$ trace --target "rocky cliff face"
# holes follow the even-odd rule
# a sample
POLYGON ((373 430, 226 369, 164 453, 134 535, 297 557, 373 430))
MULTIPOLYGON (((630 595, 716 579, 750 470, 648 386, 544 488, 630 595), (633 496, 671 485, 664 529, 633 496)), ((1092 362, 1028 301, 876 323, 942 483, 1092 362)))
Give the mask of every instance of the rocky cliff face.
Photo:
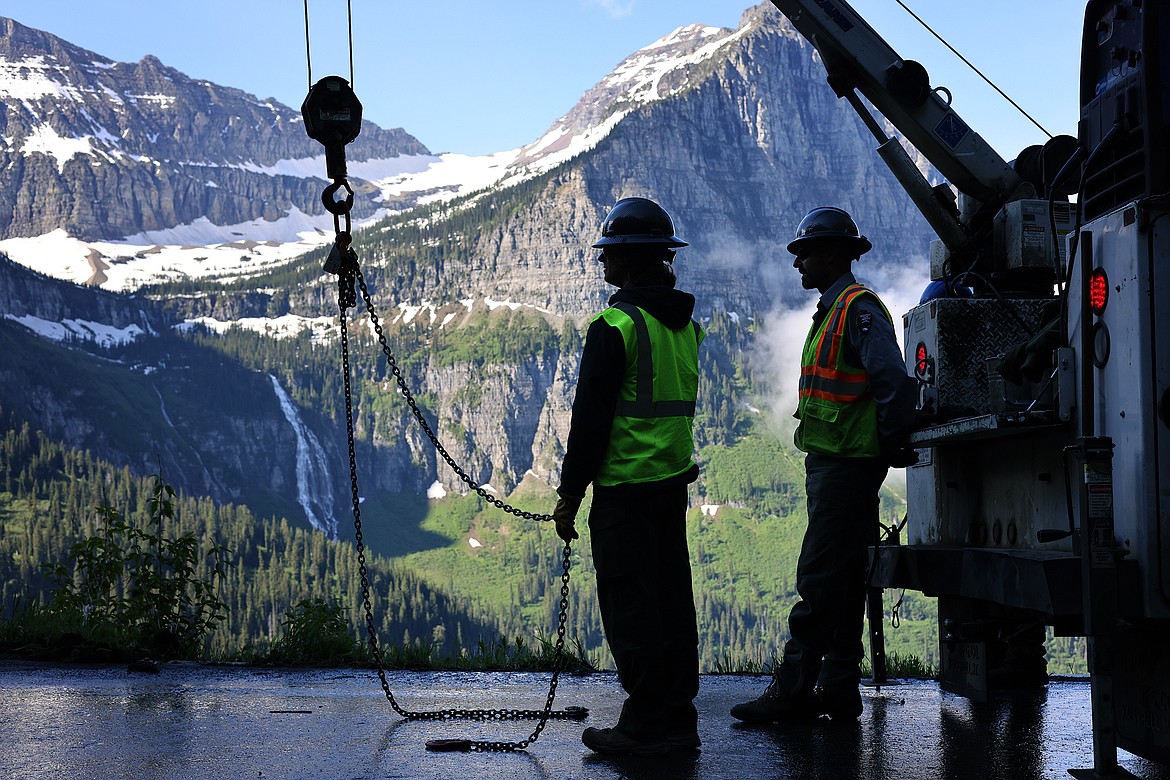
MULTIPOLYGON (((813 50, 769 3, 747 11, 738 31, 685 28, 630 57, 550 129, 549 136, 580 134, 621 116, 601 142, 551 173, 520 206, 500 194, 479 197, 492 204, 483 213, 508 213, 508 218, 480 222, 482 229, 462 236, 438 268, 417 262, 414 246, 375 245, 363 260, 386 271, 374 295, 381 301, 441 301, 455 288, 468 297, 522 302, 544 309, 557 328, 564 321, 578 324, 601 307, 612 290, 603 285, 591 245, 609 205, 627 195, 652 196, 667 207, 690 246, 678 252, 679 284, 697 295, 699 316, 732 311, 746 319, 808 302, 784 246, 807 209, 838 204, 853 213, 876 246, 857 273, 880 284, 903 269, 924 262, 930 231, 874 152, 872 136, 825 84, 823 68, 813 50), (641 68, 656 70, 652 96, 633 74, 641 68)), ((438 420, 459 423, 456 446, 481 480, 507 487, 529 469, 555 484, 574 390, 576 354, 561 354, 553 364, 546 355, 478 377, 472 366, 458 380, 432 365, 414 380, 434 397, 438 420), (459 404, 456 389, 477 381, 485 386, 485 402, 473 413, 459 404), (532 385, 533 391, 509 401, 509 390, 532 385), (532 403, 532 414, 515 414, 532 403)), ((424 463, 404 464, 403 477, 421 465, 451 489, 458 488, 451 471, 428 457, 424 463)), ((743 342, 723 344, 723 333, 706 347, 731 352, 751 347, 743 342)), ((440 223, 424 240, 449 240, 450 224, 440 223)))
POLYGON ((171 320, 156 303, 145 298, 120 295, 53 280, 28 271, 0 255, 0 316, 29 316, 56 323, 72 318, 81 318, 120 329, 136 326, 146 333, 170 326, 171 320))
MULTIPOLYGON (((273 220, 295 207, 308 214, 320 213, 321 181, 279 173, 278 162, 319 156, 321 147, 305 135, 300 113, 273 100, 260 100, 239 90, 189 78, 150 55, 137 63, 119 63, 8 19, 0 18, 0 171, 0 238, 40 235, 59 229, 81 239, 116 238, 191 222, 203 216, 220 226, 256 219, 273 220)), ((354 161, 428 152, 403 130, 384 130, 368 122, 348 155, 354 161)))
MULTIPOLYGON (((859 270, 878 284, 901 268, 924 263, 931 231, 874 152, 875 141, 851 110, 826 86, 824 69, 814 51, 769 2, 746 11, 738 31, 686 28, 631 56, 552 127, 545 139, 526 150, 520 161, 537 158, 539 151, 619 119, 596 145, 555 170, 544 187, 507 218, 470 237, 471 245, 445 260, 441 270, 404 276, 391 290, 394 299, 431 300, 455 286, 469 294, 530 303, 563 314, 595 310, 606 298, 591 245, 609 205, 628 195, 654 197, 673 214, 678 232, 692 245, 678 252, 680 282, 699 296, 701 312, 761 313, 805 299, 784 247, 804 212, 821 205, 838 205, 850 211, 876 247, 859 270)), ((383 251, 390 262, 411 248, 389 246, 383 251)))
MULTIPOLYGON (((418 216, 408 212, 358 234, 356 244, 375 304, 388 324, 424 303, 433 317, 412 339, 407 380, 444 445, 474 480, 508 492, 530 471, 555 485, 567 431, 580 345, 570 334, 520 355, 441 354, 440 337, 457 341, 474 323, 509 316, 496 302, 522 306, 555 334, 575 333, 609 296, 590 246, 607 209, 622 196, 649 196, 664 204, 691 245, 678 253, 679 285, 697 294, 700 317, 745 322, 807 299, 784 247, 803 213, 819 205, 839 205, 851 211, 877 248, 862 261, 858 274, 878 285, 912 263, 924 267, 930 231, 874 153, 872 136, 828 87, 814 52, 769 2, 746 11, 739 29, 684 28, 634 54, 521 154, 501 185, 418 216), (567 149, 580 149, 563 163, 548 164, 567 149)), ((61 227, 87 235, 123 235, 149 224, 175 224, 203 214, 218 223, 314 200, 321 184, 255 172, 276 160, 315 154, 292 111, 226 88, 188 80, 149 58, 134 66, 117 65, 6 21, 4 65, 43 74, 41 93, 5 102, 6 166, 21 175, 4 177, 0 230, 27 236, 61 227), (67 158, 29 149, 49 132, 87 145, 67 158), (54 186, 67 193, 55 207, 43 195, 54 186), (63 97, 44 85, 49 83, 75 85, 63 97)), ((271 505, 297 483, 298 444, 264 380, 249 381, 240 366, 194 362, 183 378, 151 379, 157 387, 186 387, 191 400, 180 416, 174 400, 145 410, 172 447, 177 468, 216 495, 259 494, 271 505), (224 377, 266 400, 243 405, 224 377), (224 388, 224 393, 194 392, 199 386, 224 388)), ((355 379, 360 392, 355 416, 364 489, 419 494, 437 479, 450 491, 461 487, 415 425, 384 368, 369 367, 355 379)), ((319 274, 321 257, 311 256, 244 289, 211 285, 155 304, 164 321, 153 325, 160 332, 181 319, 301 316, 306 321, 335 314, 333 278, 319 274)), ((336 352, 314 350, 287 358, 279 378, 302 407, 336 408, 336 352)), ((339 414, 304 413, 303 423, 329 453, 332 485, 345 483, 339 414)), ((721 371, 735 373, 729 356, 752 349, 749 329, 741 326, 714 334, 704 348, 721 371)), ((408 135, 367 127, 360 142, 403 153, 424 153, 408 135)), ((47 291, 43 300, 0 294, 6 313, 67 311, 67 304, 51 309, 47 291)), ((52 430, 100 426, 77 405, 52 419, 52 430)), ((106 450, 138 466, 149 458, 108 437, 106 450)), ((117 295, 110 317, 135 318, 136 299, 117 295)), ((709 408, 747 403, 745 398, 708 399, 709 408)), ((706 386, 722 386, 714 368, 706 386)))

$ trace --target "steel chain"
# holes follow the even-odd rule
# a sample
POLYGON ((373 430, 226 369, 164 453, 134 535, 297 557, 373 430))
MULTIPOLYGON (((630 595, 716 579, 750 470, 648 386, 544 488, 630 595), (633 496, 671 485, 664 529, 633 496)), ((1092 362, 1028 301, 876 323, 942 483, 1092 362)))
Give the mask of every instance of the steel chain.
POLYGON ((360 288, 369 316, 390 369, 415 417, 437 451, 457 475, 482 498, 498 508, 521 518, 548 522, 553 516, 520 510, 490 495, 461 469, 438 439, 422 414, 389 347, 354 254, 349 252, 349 260, 338 272, 338 303, 340 318, 344 389, 352 504, 363 610, 370 649, 385 696, 396 713, 410 720, 442 720, 467 719, 485 721, 498 721, 518 719, 539 719, 533 733, 526 739, 515 742, 480 740, 453 740, 458 749, 474 752, 511 752, 525 749, 538 738, 550 718, 582 719, 588 712, 584 708, 572 707, 561 710, 552 710, 562 664, 567 618, 571 547, 567 541, 562 550, 561 588, 552 677, 543 710, 495 709, 450 709, 434 711, 409 711, 400 706, 390 688, 383 662, 373 615, 360 511, 360 500, 357 473, 346 309, 356 305, 355 280, 360 288))
POLYGON ((892 628, 899 629, 901 622, 901 610, 905 594, 905 589, 903 589, 896 603, 891 607, 890 616, 890 621, 892 628))
POLYGON ((551 514, 540 514, 518 509, 491 495, 468 475, 456 462, 439 440, 420 410, 406 382, 403 374, 391 352, 380 322, 372 304, 364 278, 355 262, 350 269, 359 286, 372 324, 383 352, 387 359, 389 367, 414 416, 438 453, 459 478, 463 482, 487 502, 504 511, 520 518, 545 522, 553 521, 551 514))

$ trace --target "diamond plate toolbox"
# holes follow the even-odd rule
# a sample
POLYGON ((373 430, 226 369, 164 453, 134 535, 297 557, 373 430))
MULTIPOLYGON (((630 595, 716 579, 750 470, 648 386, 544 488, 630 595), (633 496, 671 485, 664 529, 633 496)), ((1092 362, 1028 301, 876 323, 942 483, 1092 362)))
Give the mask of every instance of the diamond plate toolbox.
POLYGON ((934 300, 916 307, 904 316, 906 360, 911 374, 922 380, 927 372, 927 387, 937 392, 936 402, 939 406, 961 409, 972 416, 993 412, 988 371, 989 361, 993 367, 997 358, 1013 347, 1030 339, 1040 327, 1044 307, 1051 299, 950 298, 934 300), (921 366, 923 351, 929 362, 929 366, 921 366))

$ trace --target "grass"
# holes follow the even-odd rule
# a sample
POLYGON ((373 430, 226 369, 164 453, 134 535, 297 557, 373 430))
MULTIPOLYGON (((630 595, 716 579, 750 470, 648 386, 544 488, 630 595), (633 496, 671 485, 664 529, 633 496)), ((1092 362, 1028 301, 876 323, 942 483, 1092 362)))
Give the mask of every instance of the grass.
MULTIPOLYGON (((341 619, 339 606, 318 599, 301 601, 285 618, 280 638, 267 647, 250 646, 234 652, 221 652, 210 660, 255 665, 317 668, 372 667, 374 663, 368 644, 349 632, 341 619)), ((0 623, 0 657, 56 662, 110 663, 139 661, 141 652, 120 642, 121 637, 97 625, 68 620, 46 608, 34 605, 22 611, 20 619, 0 623)), ((450 655, 441 655, 433 642, 418 642, 408 645, 379 645, 384 669, 390 670, 441 671, 506 671, 547 672, 555 670, 555 640, 539 634, 532 643, 520 637, 481 641, 473 648, 464 648, 450 655)), ((770 674, 777 660, 760 656, 739 656, 727 653, 715 662, 705 673, 716 675, 753 675, 770 674)), ((937 679, 938 669, 916 656, 892 652, 886 658, 887 676, 892 679, 937 679)), ((579 675, 597 671, 597 664, 576 638, 570 638, 565 643, 559 668, 579 675)), ((871 675, 869 664, 863 661, 862 676, 871 675)))
MULTIPOLYGON (((538 635, 532 645, 519 636, 510 641, 506 637, 489 642, 481 640, 475 649, 462 648, 451 655, 439 655, 437 643, 419 641, 404 645, 377 645, 382 667, 389 670, 530 671, 552 671, 558 668, 578 673, 596 672, 596 667, 577 640, 566 640, 558 665, 555 640, 538 635)), ((325 668, 348 666, 372 666, 376 663, 369 644, 351 633, 344 619, 342 606, 319 598, 302 600, 290 610, 282 624, 281 636, 267 648, 248 648, 236 657, 224 660, 242 660, 252 664, 325 668)))
MULTIPOLYGON (((0 621, 0 657, 53 662, 111 663, 138 662, 149 656, 149 650, 131 640, 123 628, 108 620, 88 620, 83 614, 32 603, 17 610, 12 620, 0 621)), ((301 600, 285 615, 279 638, 267 645, 250 645, 235 651, 222 651, 197 658, 182 656, 185 660, 207 660, 269 666, 328 668, 375 665, 370 645, 350 631, 339 604, 318 598, 301 600)), ((539 635, 531 643, 520 636, 480 642, 473 648, 462 648, 450 655, 440 655, 437 644, 430 642, 379 646, 382 664, 385 669, 487 671, 552 671, 557 668, 579 674, 596 671, 596 664, 576 638, 566 640, 558 664, 555 639, 539 635)))
MULTIPOLYGON (((889 679, 938 679, 938 669, 931 664, 915 656, 893 652, 886 657, 886 674, 889 679)), ((766 660, 758 656, 752 657, 733 656, 728 654, 718 660, 709 671, 708 674, 733 675, 748 675, 771 674, 779 660, 774 658, 766 660)), ((868 677, 873 674, 868 660, 863 660, 861 667, 862 677, 868 677)))
POLYGON ((123 631, 107 623, 96 623, 57 613, 42 605, 32 605, 22 610, 13 620, 0 622, 0 657, 17 658, 29 660, 60 662, 119 662, 136 660, 142 655, 134 646, 128 645, 123 631))
MULTIPOLYGON (((888 678, 901 679, 938 679, 939 671, 937 667, 915 656, 901 654, 897 652, 892 652, 886 656, 886 673, 888 678)), ((867 662, 863 662, 863 676, 868 676, 872 673, 867 662)))
MULTIPOLYGON (((410 669, 444 671, 519 671, 534 672, 555 671, 555 641, 538 635, 535 645, 530 645, 519 636, 510 642, 507 638, 489 642, 480 641, 474 651, 464 650, 454 656, 436 656, 431 646, 425 644, 406 647, 397 646, 383 649, 383 667, 390 669, 410 669)), ((571 640, 565 643, 560 664, 561 670, 579 674, 588 674, 598 670, 584 651, 579 641, 571 640)))

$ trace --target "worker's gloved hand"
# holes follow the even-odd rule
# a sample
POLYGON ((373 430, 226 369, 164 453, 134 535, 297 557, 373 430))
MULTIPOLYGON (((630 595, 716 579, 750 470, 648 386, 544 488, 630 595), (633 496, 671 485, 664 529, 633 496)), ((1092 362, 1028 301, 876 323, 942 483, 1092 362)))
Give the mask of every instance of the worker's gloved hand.
POLYGON ((919 460, 919 454, 915 449, 905 446, 891 446, 882 448, 881 457, 889 467, 898 469, 905 468, 916 465, 919 460))
POLYGON ((578 498, 568 497, 561 495, 552 514, 558 536, 567 543, 580 537, 575 528, 575 518, 580 506, 582 499, 578 498))

